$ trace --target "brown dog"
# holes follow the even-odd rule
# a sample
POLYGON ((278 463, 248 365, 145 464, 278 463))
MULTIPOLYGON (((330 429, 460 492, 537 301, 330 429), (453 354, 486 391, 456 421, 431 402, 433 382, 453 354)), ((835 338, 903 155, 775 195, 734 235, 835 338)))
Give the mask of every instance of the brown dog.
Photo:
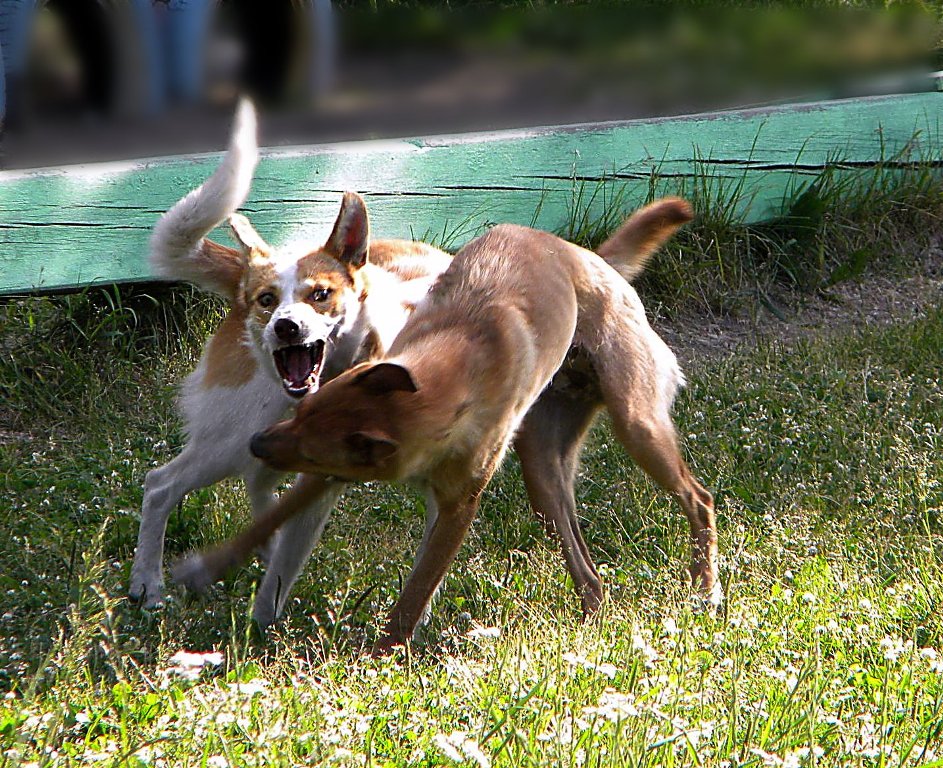
MULTIPOLYGON (((275 469, 308 473, 274 508, 237 539, 178 568, 177 580, 196 588, 206 586, 247 555, 333 477, 348 480, 415 480, 431 488, 439 513, 426 531, 413 570, 374 650, 383 653, 410 637, 457 551, 476 512, 479 498, 513 438, 533 508, 549 529, 560 537, 566 562, 587 614, 598 608, 603 595, 600 579, 578 527, 573 491, 579 448, 596 412, 604 406, 610 414, 616 434, 638 465, 678 499, 688 518, 693 541, 692 580, 704 599, 716 606, 722 599, 716 564, 716 533, 712 497, 692 476, 681 457, 669 411, 682 378, 675 357, 650 327, 635 290, 600 256, 551 235, 518 226, 499 225, 461 250, 411 317, 383 359, 358 365, 303 400, 295 417, 253 437, 251 452, 275 469)), ((671 198, 649 206, 630 218, 598 251, 629 279, 638 273, 651 251, 691 216, 686 202, 671 198)))

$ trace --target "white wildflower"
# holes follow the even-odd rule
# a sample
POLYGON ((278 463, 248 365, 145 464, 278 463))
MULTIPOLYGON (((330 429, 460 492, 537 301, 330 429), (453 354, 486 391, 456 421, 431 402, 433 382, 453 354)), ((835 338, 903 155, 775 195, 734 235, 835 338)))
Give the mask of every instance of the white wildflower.
POLYGON ((807 747, 798 748, 786 754, 782 761, 783 768, 800 768, 801 765, 808 760, 810 754, 814 755, 816 761, 824 755, 824 750, 820 747, 816 745, 811 749, 807 747))
POLYGON ((665 631, 668 635, 673 637, 681 634, 681 630, 673 617, 666 617, 663 621, 663 626, 665 631))
POLYGON ((758 748, 750 748, 750 753, 759 758, 764 766, 783 766, 783 759, 777 755, 758 748))
POLYGON ((180 677, 191 680, 197 680, 205 667, 217 667, 223 663, 223 655, 219 652, 209 652, 201 653, 181 650, 171 656, 168 660, 168 666, 164 671, 164 675, 180 677))
POLYGON ((449 735, 437 734, 434 738, 435 744, 447 757, 456 762, 461 763, 471 759, 481 768, 490 768, 491 764, 490 758, 483 753, 479 744, 473 739, 469 738, 465 731, 456 731, 449 735))
POLYGON ((227 688, 231 691, 245 695, 251 698, 256 695, 266 692, 268 685, 264 679, 259 678, 255 678, 250 681, 230 684, 227 688))
POLYGON ((584 707, 583 716, 597 716, 612 722, 617 722, 626 718, 639 716, 639 710, 635 705, 635 698, 629 694, 625 694, 611 689, 606 689, 600 697, 596 707, 584 707))
POLYGON ((563 660, 567 662, 572 666, 580 667, 597 672, 611 679, 615 677, 617 670, 615 666, 609 663, 596 664, 585 657, 571 652, 562 654, 563 660))
POLYGON ((886 637, 880 640, 879 645, 882 648, 884 659, 892 663, 897 662, 899 658, 907 649, 907 645, 900 638, 894 637, 886 637))
POLYGON ((465 635, 470 638, 499 638, 501 635, 501 629, 498 627, 489 627, 475 626, 465 635))
POLYGON ((635 633, 632 637, 632 644, 633 650, 639 651, 643 657, 646 668, 651 668, 659 658, 658 653, 647 641, 641 634, 635 633))

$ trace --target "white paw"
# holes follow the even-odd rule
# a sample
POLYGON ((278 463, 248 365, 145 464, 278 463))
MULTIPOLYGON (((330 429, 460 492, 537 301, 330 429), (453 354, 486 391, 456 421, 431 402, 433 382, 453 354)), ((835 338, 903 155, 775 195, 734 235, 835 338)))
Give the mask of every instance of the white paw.
POLYGON ((144 608, 149 609, 159 607, 163 602, 163 579, 159 576, 143 577, 132 574, 128 595, 130 600, 144 608))
POLYGON ((202 556, 198 554, 190 554, 178 560, 171 566, 170 573, 174 582, 192 591, 201 593, 207 590, 217 579, 210 573, 202 556))
POLYGON ((695 612, 702 613, 700 612, 715 614, 719 612, 723 605, 725 597, 719 581, 716 581, 712 587, 708 592, 704 592, 700 591, 692 596, 692 607, 695 612))
POLYGON ((262 599, 257 595, 252 612, 252 617, 255 623, 262 629, 266 629, 274 623, 278 617, 275 605, 274 600, 262 599))

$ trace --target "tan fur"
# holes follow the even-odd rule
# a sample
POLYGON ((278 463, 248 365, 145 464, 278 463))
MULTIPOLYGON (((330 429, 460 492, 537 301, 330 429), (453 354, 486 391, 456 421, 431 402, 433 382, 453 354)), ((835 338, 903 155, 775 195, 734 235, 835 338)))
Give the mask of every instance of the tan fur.
POLYGON ((236 249, 225 246, 205 238, 200 244, 198 251, 192 260, 194 271, 199 271, 204 276, 204 286, 232 301, 236 300, 241 286, 244 264, 242 254, 236 249))
POLYGON ((209 341, 205 350, 206 374, 199 386, 208 389, 216 387, 231 388, 246 385, 254 376, 258 365, 250 349, 245 327, 246 311, 241 303, 232 308, 209 341))
POLYGON ((247 308, 246 313, 248 317, 257 327, 262 328, 267 324, 280 297, 280 292, 278 276, 274 265, 266 259, 260 258, 253 258, 246 263, 240 301, 247 308), (262 295, 271 292, 275 297, 277 303, 266 307, 261 304, 259 300, 262 295))
MULTIPOLYGON (((409 638, 458 549, 475 514, 479 497, 514 437, 533 509, 559 540, 586 613, 596 611, 603 598, 602 586, 577 523, 573 490, 579 448, 597 410, 608 409, 618 438, 637 462, 658 484, 673 493, 689 519, 693 546, 691 579, 703 596, 716 605, 720 600, 716 558, 717 539, 712 496, 693 479, 680 454, 668 410, 682 378, 673 355, 649 326, 635 291, 596 255, 546 233, 503 224, 462 248, 381 360, 354 367, 303 400, 294 418, 253 437, 252 452, 273 468, 357 480, 414 480, 427 485, 434 493, 439 517, 428 530, 411 574, 374 650, 382 654, 409 638)), ((296 512, 305 493, 301 487, 234 542, 204 556, 204 583, 222 575, 216 568, 230 566, 296 512)), ((620 242, 644 247, 672 225, 670 216, 642 217, 617 233, 620 242)), ((612 247, 607 255, 619 265, 631 267, 635 254, 612 247)))
MULTIPOLYGON (((167 522, 172 510, 187 493, 230 476, 243 476, 254 515, 269 507, 281 476, 253 458, 246 448, 252 434, 284 417, 298 401, 299 393, 337 375, 357 362, 382 352, 405 322, 414 304, 450 260, 448 254, 402 242, 370 244, 366 209, 358 195, 346 194, 334 230, 325 245, 307 252, 290 248, 278 251, 269 247, 244 216, 229 215, 238 250, 205 240, 205 232, 218 223, 219 208, 206 211, 206 189, 229 200, 233 196, 215 182, 189 195, 168 214, 154 237, 158 268, 168 276, 179 276, 228 298, 231 310, 207 344, 197 369, 183 382, 180 403, 188 439, 183 451, 168 463, 148 473, 129 591, 131 598, 152 607, 161 601, 163 585, 161 562, 167 522), (295 350, 294 367, 287 366, 281 348, 301 345, 312 348, 310 374, 302 379, 295 350), (409 262, 409 272, 419 278, 408 282, 384 267, 395 265, 400 252, 409 262), (368 256, 374 244, 382 255, 383 268, 370 263, 368 256), (425 270, 420 262, 426 253, 425 270)), ((285 536, 270 549, 272 560, 258 594, 253 616, 262 624, 271 623, 280 611, 343 486, 337 483, 323 486, 285 536)))
POLYGON ((430 263, 439 263, 443 272, 451 258, 438 249, 421 242, 394 239, 372 243, 370 250, 370 262, 393 273, 402 280, 406 281, 424 277, 429 274, 430 263))
POLYGON ((614 266, 627 281, 632 282, 643 270, 648 260, 678 228, 693 219, 693 212, 689 203, 683 199, 670 197, 658 200, 638 210, 609 238, 597 249, 597 253, 614 266))
POLYGON ((345 291, 352 291, 359 296, 364 294, 363 287, 364 280, 363 269, 352 269, 338 261, 324 250, 318 250, 304 257, 298 262, 298 285, 295 298, 308 302, 319 312, 335 316, 343 311, 342 299, 345 291), (326 299, 316 300, 313 295, 316 289, 328 289, 330 293, 326 299))

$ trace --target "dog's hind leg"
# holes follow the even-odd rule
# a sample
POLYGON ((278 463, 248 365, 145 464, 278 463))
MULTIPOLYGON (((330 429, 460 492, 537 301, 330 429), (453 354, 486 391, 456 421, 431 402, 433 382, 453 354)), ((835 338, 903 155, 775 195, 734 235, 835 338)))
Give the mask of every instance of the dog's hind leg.
POLYGON ((282 613, 290 592, 302 569, 319 540, 328 521, 332 510, 346 486, 343 482, 334 482, 327 485, 322 492, 310 503, 306 509, 286 522, 277 533, 263 579, 258 591, 253 609, 253 619, 263 628, 273 623, 282 613))
POLYGON ((148 473, 146 478, 138 538, 131 573, 129 596, 132 600, 140 602, 146 607, 153 607, 161 601, 163 586, 162 563, 166 527, 171 512, 187 493, 215 483, 235 473, 227 462, 206 461, 206 452, 190 443, 175 459, 148 473))
MULTIPOLYGON (((618 363, 610 367, 604 363, 599 366, 601 389, 616 435, 629 454, 656 483, 675 497, 685 513, 689 524, 692 546, 690 573, 692 584, 706 603, 715 608, 722 603, 723 595, 718 578, 717 555, 717 533, 712 495, 694 477, 681 456, 675 430, 657 380, 649 381, 635 378, 636 386, 625 386, 638 372, 620 371, 618 363)), ((606 362, 625 361, 626 357, 613 354, 606 362)))
POLYGON ((533 510, 550 534, 559 537, 566 564, 580 598, 584 614, 589 615, 597 610, 604 597, 600 578, 581 533, 577 516, 574 487, 581 444, 599 406, 593 397, 571 396, 550 389, 531 407, 516 436, 514 446, 521 463, 523 477, 533 510))

